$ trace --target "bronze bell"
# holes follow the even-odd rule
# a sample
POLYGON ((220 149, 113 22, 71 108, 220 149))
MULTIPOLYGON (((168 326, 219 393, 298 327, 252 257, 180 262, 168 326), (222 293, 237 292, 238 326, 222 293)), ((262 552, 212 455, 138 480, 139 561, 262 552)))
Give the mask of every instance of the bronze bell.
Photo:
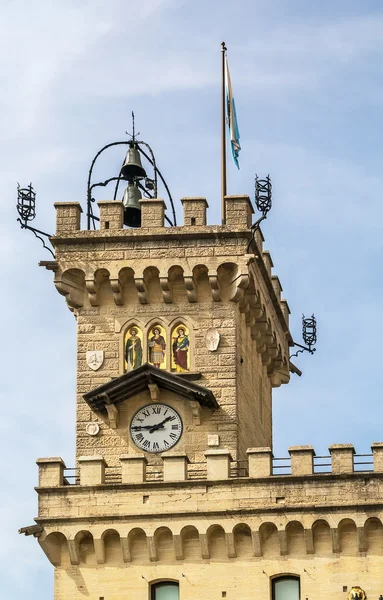
POLYGON ((129 184, 124 193, 122 201, 124 208, 124 224, 130 227, 141 227, 141 207, 139 201, 142 197, 140 190, 133 183, 129 183, 129 184))
POLYGON ((129 181, 132 181, 134 177, 138 177, 143 178, 147 176, 146 172, 142 165, 141 161, 140 154, 135 143, 131 143, 128 150, 125 161, 121 169, 121 174, 123 178, 129 181))

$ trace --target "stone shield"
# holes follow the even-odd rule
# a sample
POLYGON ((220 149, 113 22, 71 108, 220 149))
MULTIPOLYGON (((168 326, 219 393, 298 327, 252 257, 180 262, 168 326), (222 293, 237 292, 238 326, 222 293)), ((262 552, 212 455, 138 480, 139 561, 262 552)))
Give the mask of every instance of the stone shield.
POLYGON ((104 361, 104 351, 102 350, 94 350, 90 351, 86 351, 86 361, 88 365, 91 369, 95 371, 99 369, 102 365, 104 361))

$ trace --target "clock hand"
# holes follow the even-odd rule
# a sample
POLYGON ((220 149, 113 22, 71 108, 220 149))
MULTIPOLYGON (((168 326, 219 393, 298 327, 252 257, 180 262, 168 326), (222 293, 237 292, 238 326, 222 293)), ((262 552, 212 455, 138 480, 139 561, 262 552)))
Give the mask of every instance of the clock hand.
POLYGON ((172 417, 168 417, 158 424, 154 425, 153 425, 149 432, 150 433, 152 433, 157 430, 161 428, 163 428, 164 424, 170 420, 171 420, 172 417))
POLYGON ((131 429, 134 430, 141 431, 143 429, 150 429, 154 426, 153 425, 147 426, 132 426, 131 429))

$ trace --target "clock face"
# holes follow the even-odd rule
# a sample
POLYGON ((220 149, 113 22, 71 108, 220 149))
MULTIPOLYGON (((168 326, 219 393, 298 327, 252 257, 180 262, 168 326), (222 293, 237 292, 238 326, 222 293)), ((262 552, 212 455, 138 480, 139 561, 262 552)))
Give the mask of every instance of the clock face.
POLYGON ((147 452, 154 453, 164 452, 174 446, 179 440, 182 434, 183 427, 181 417, 174 409, 167 405, 163 404, 150 404, 139 409, 133 417, 130 426, 130 432, 133 442, 141 449, 147 452))

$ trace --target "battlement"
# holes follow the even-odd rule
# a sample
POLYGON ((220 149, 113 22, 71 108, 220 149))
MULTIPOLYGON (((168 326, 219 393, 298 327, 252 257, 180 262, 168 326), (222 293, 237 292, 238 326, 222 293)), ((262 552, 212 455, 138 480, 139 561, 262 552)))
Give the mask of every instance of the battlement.
POLYGON ((161 562, 163 555, 162 534, 166 531, 167 543, 175 560, 216 559, 216 547, 220 546, 219 558, 233 558, 241 556, 245 545, 248 558, 265 556, 269 559, 292 555, 301 557, 316 553, 329 557, 350 550, 350 544, 356 553, 377 552, 383 519, 382 499, 383 485, 383 443, 373 443, 371 457, 357 457, 351 444, 332 445, 329 457, 320 457, 320 462, 315 464, 315 452, 311 446, 290 447, 290 465, 283 466, 290 474, 275 474, 276 461, 269 448, 248 449, 248 472, 231 461, 230 452, 220 449, 206 451, 206 464, 197 471, 190 471, 186 454, 167 453, 162 456, 163 466, 160 474, 149 470, 145 455, 121 456, 121 467, 110 472, 103 457, 98 455, 79 458, 79 470, 67 470, 61 458, 39 459, 39 515, 36 521, 45 528, 38 541, 53 564, 60 566, 66 560, 72 564, 88 563, 90 551, 99 565, 108 561, 108 545, 113 542, 121 562, 135 562, 137 535, 143 539, 141 551, 148 554, 144 561, 161 562), (190 531, 198 547, 190 558, 188 542, 190 531), (81 540, 88 535, 88 545, 81 550, 81 540), (107 538, 112 530, 114 536, 112 542, 107 538))
POLYGON ((290 478, 330 475, 342 475, 366 473, 383 474, 383 442, 377 442, 371 445, 372 455, 356 455, 353 444, 334 444, 329 447, 330 455, 317 457, 312 446, 290 446, 289 451, 290 458, 275 458, 270 448, 252 448, 247 450, 248 459, 244 461, 234 461, 229 451, 225 449, 210 449, 205 452, 205 461, 200 463, 191 463, 185 453, 167 452, 161 456, 162 466, 149 467, 145 454, 121 455, 119 467, 112 466, 110 470, 104 457, 97 455, 79 457, 79 469, 67 469, 63 460, 59 457, 38 459, 39 473, 39 488, 56 487, 71 485, 91 486, 109 484, 130 484, 191 481, 222 481, 226 479, 261 479, 270 478, 270 481, 279 477, 290 478))

